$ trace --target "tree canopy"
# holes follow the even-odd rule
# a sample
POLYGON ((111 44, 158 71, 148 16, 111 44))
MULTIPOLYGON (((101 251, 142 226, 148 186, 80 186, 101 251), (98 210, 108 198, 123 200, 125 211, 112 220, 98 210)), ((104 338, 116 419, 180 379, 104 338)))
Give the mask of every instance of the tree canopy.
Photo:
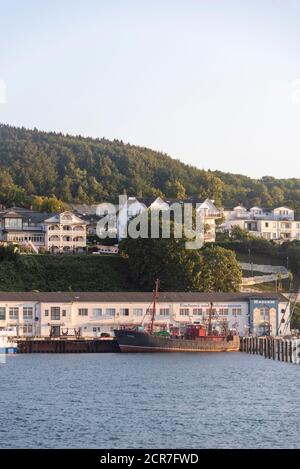
POLYGON ((234 253, 221 247, 207 246, 202 249, 186 249, 184 239, 142 238, 134 239, 128 238, 120 242, 120 253, 127 258, 130 277, 134 283, 138 284, 141 289, 152 290, 156 278, 160 279, 161 289, 165 291, 238 291, 242 278, 240 266, 234 253))
MULTIPOLYGON (((248 207, 255 205, 260 205, 269 208, 276 205, 287 205, 295 209, 300 213, 300 179, 276 179, 272 177, 264 177, 258 181, 245 176, 215 171, 207 171, 187 165, 160 152, 124 143, 118 140, 96 139, 45 132, 12 127, 7 125, 0 125, 0 203, 7 205, 17 205, 29 207, 40 196, 50 198, 56 197, 60 202, 74 202, 95 203, 103 201, 116 202, 119 194, 125 193, 129 196, 149 197, 158 195, 166 198, 207 197, 215 200, 216 204, 231 207, 241 203, 248 207)), ((199 167, 203 163, 199 159, 199 167)))

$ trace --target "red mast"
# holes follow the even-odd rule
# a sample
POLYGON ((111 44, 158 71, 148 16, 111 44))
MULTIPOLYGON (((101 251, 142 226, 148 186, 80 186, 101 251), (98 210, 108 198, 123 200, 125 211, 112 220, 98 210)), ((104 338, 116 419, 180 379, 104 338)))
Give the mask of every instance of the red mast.
POLYGON ((209 336, 212 335, 212 323, 213 307, 213 302, 210 302, 209 314, 208 325, 208 334, 209 336))
POLYGON ((155 288, 153 291, 153 305, 151 321, 150 326, 150 332, 152 335, 153 331, 154 321, 156 313, 156 304, 158 299, 159 283, 159 279, 156 279, 155 284, 155 288))

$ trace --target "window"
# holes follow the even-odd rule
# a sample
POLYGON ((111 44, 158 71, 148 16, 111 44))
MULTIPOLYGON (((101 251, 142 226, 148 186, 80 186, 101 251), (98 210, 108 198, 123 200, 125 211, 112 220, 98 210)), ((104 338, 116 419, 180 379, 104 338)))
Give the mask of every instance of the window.
POLYGON ((60 320, 60 307, 51 307, 51 320, 60 320))
POLYGON ((23 319, 32 319, 33 317, 33 308, 31 307, 23 307, 23 319))
POLYGON ((9 229, 13 229, 22 230, 22 219, 20 218, 5 218, 5 228, 9 229))
POLYGON ((96 308, 94 309, 93 310, 93 317, 101 317, 102 315, 102 309, 100 308, 96 308))
POLYGON ((183 316, 189 316, 189 308, 180 308, 180 315, 183 316))
POLYGON ((107 308, 106 311, 106 315, 109 316, 115 316, 115 312, 116 312, 115 308, 107 308))
POLYGON ((120 314, 124 316, 129 316, 129 309, 127 308, 121 308, 120 310, 120 314))
POLYGON ((133 311, 133 315, 136 316, 142 316, 143 314, 143 309, 141 308, 134 308, 133 311))
POLYGON ((79 308, 78 311, 78 315, 81 316, 88 316, 88 309, 86 308, 79 308))
POLYGON ((233 308, 232 310, 232 314, 235 315, 241 315, 242 313, 242 309, 240 308, 233 308))
POLYGON ((159 311, 160 316, 169 316, 169 308, 161 308, 159 311))
POLYGON ((203 311, 202 308, 194 308, 193 311, 193 315, 196 316, 202 315, 203 311))
POLYGON ((33 332, 33 328, 32 324, 27 324, 29 325, 23 325, 23 333, 26 334, 32 334, 33 332))
POLYGON ((47 308, 45 311, 45 317, 49 316, 49 311, 47 308))
POLYGON ((5 320, 6 318, 6 308, 4 307, 0 307, 0 320, 5 320))
POLYGON ((66 317, 66 310, 62 310, 62 316, 65 317, 66 317))
POLYGON ((228 315, 228 308, 220 308, 219 310, 219 314, 222 315, 228 315))
POLYGON ((261 308, 260 309, 260 317, 263 322, 269 322, 269 308, 267 307, 263 307, 261 308))
POLYGON ((206 314, 209 315, 211 314, 214 315, 216 314, 216 308, 211 308, 206 309, 206 314))
POLYGON ((9 319, 18 319, 19 315, 19 308, 17 307, 9 307, 9 319))
POLYGON ((269 227, 269 223, 267 221, 265 224, 266 229, 267 228, 269 227))

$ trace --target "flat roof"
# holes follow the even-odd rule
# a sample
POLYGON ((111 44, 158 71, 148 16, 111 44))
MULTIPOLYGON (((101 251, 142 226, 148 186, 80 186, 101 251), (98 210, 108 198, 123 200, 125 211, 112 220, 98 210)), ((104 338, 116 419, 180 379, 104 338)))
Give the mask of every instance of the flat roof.
MULTIPOLYGON (((42 302, 55 302, 59 303, 68 302, 102 302, 106 303, 121 302, 142 302, 151 303, 153 300, 153 292, 35 292, 8 292, 0 291, 0 302, 7 302, 12 301, 21 302, 25 301, 42 302)), ((245 302, 251 299, 266 300, 278 300, 286 302, 288 301, 283 295, 276 293, 244 293, 240 292, 236 293, 228 293, 216 292, 212 293, 200 292, 159 292, 158 303, 190 303, 213 302, 245 302)))

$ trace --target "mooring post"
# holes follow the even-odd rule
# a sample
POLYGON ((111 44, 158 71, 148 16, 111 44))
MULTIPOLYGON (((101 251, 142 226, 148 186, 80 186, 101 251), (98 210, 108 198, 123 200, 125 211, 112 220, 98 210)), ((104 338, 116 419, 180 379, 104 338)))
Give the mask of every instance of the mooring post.
POLYGON ((285 340, 285 361, 288 362, 288 342, 289 341, 285 340))
POLYGON ((291 339, 289 342, 289 359, 290 363, 293 363, 293 342, 291 339))

